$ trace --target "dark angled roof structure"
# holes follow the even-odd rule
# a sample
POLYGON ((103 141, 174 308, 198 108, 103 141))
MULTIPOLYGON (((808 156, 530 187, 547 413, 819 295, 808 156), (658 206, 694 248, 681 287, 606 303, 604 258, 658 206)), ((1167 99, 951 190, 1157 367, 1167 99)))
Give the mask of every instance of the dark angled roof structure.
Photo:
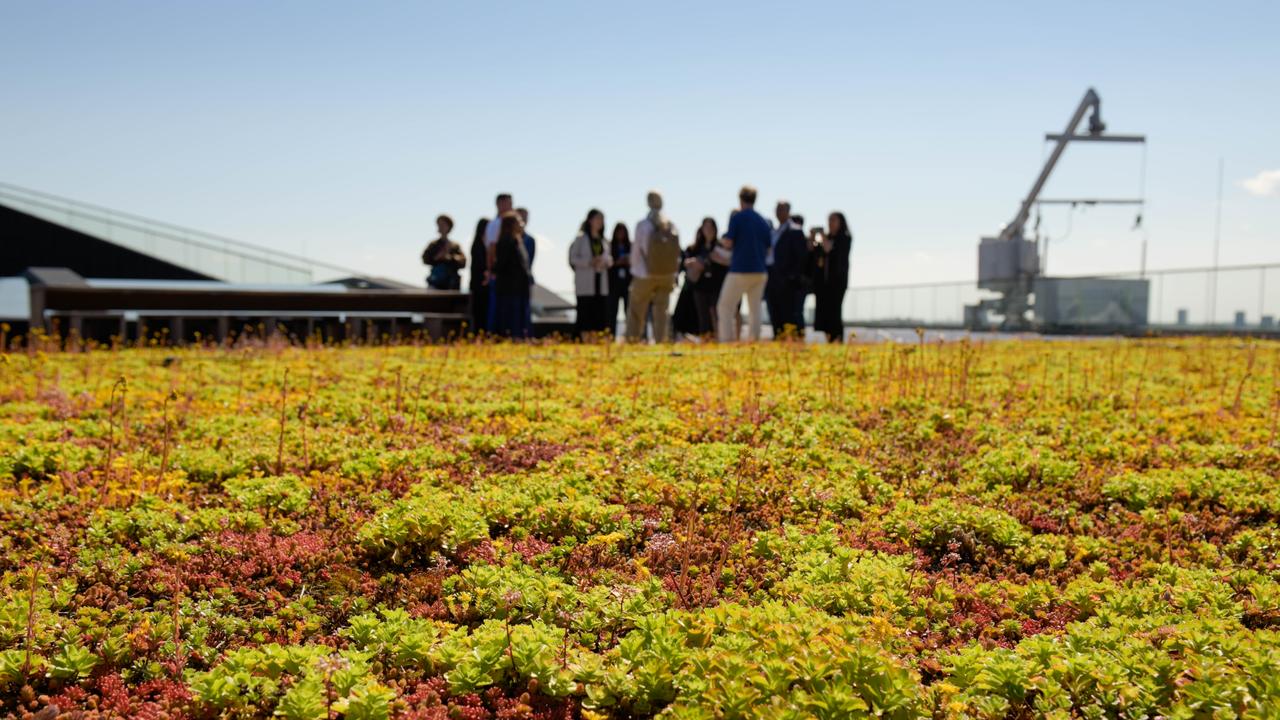
POLYGON ((210 280, 214 278, 68 227, 45 220, 7 206, 0 200, 0 276, 20 276, 29 267, 67 267, 84 277, 180 280, 210 280))
MULTIPOLYGON (((317 279, 364 275, 359 271, 287 253, 199 230, 88 203, 0 181, 0 205, 41 221, 132 252, 129 256, 116 254, 117 258, 130 258, 123 268, 109 264, 89 267, 68 266, 87 277, 125 279, 195 279, 254 284, 312 285, 317 279), (163 267, 144 262, 133 262, 143 257, 161 261, 163 267), (162 269, 174 267, 181 271, 181 276, 162 269)), ((5 232, 14 235, 29 253, 40 243, 39 237, 30 236, 29 223, 5 232)), ((55 263, 32 261, 34 265, 51 266, 55 263)), ((45 225, 46 234, 53 232, 45 225)))

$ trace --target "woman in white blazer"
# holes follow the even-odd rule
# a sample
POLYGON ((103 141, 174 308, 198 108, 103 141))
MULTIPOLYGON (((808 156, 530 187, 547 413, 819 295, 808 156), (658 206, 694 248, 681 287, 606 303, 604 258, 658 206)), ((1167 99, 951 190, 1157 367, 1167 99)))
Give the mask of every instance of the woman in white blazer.
POLYGON ((609 281, 609 268, 613 265, 608 242, 604 240, 605 218, 599 209, 591 209, 581 227, 581 232, 571 245, 569 251, 569 263, 575 272, 575 291, 577 298, 577 311, 576 330, 579 337, 608 331, 609 281))

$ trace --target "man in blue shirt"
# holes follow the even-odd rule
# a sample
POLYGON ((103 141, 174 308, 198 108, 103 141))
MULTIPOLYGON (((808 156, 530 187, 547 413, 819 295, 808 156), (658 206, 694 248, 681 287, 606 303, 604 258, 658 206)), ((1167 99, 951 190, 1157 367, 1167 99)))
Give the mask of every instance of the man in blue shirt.
POLYGON ((732 250, 732 260, 717 302, 717 336, 722 343, 738 340, 738 307, 745 294, 749 321, 749 336, 752 341, 759 341, 761 332, 761 306, 767 280, 766 255, 771 243, 771 229, 768 223, 754 208, 758 191, 748 184, 739 191, 740 209, 732 215, 721 243, 732 250))

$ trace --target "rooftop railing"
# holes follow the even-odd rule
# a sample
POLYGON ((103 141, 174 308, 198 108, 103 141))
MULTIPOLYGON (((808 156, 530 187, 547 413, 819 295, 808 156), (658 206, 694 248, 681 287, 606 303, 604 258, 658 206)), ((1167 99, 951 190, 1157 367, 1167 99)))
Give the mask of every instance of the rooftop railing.
POLYGON ((318 280, 365 275, 358 271, 251 244, 214 234, 70 199, 0 181, 0 203, 15 209, 226 282, 258 284, 312 284, 318 280))
MULTIPOLYGON (((1273 329, 1280 314, 1280 262, 1242 265, 1164 269, 1138 272, 1059 276, 1052 277, 1115 279, 1146 279, 1150 281, 1148 315, 1149 325, 1248 329, 1253 328, 1273 329)), ((844 318, 851 323, 884 323, 897 321, 934 325, 962 325, 965 307, 991 295, 977 288, 975 279, 940 282, 850 287, 845 297, 844 318)))
MULTIPOLYGON (((1137 272, 1060 276, 1051 277, 1118 279, 1149 279, 1148 324, 1154 326, 1223 329, 1280 329, 1280 263, 1147 270, 1145 275, 1137 272)), ((844 300, 843 315, 846 323, 852 325, 876 325, 954 327, 963 327, 965 307, 993 295, 978 288, 975 279, 930 282, 849 286, 844 300)), ((814 300, 811 295, 806 301, 806 317, 812 318, 814 300)), ((561 297, 574 298, 573 289, 556 288, 561 297)), ((673 296, 670 309, 674 310, 675 300, 673 296)))

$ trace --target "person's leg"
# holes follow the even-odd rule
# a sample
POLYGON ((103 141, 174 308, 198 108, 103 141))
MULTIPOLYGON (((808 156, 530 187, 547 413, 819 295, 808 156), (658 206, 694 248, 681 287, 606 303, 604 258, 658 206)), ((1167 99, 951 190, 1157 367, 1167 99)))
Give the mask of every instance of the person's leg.
MULTIPOLYGON (((622 285, 620 292, 617 298, 622 311, 622 318, 624 333, 628 319, 630 307, 630 290, 631 284, 629 280, 628 282, 622 285)), ((611 317, 611 331, 616 334, 617 320, 617 308, 615 308, 614 313, 611 317)))
POLYGON ((641 304, 638 309, 641 320, 638 335, 641 342, 647 342, 650 337, 657 337, 652 331, 653 319, 656 304, 657 282, 652 278, 646 278, 645 283, 645 290, 641 304))
POLYGON ((832 292, 825 289, 817 294, 817 307, 815 327, 823 333, 829 342, 835 342, 835 327, 838 321, 833 317, 832 292))
POLYGON ((824 289, 819 288, 814 292, 815 300, 815 307, 813 328, 817 332, 825 334, 828 326, 827 316, 827 301, 824 289))
POLYGON ((745 289, 747 297, 749 324, 749 339, 754 342, 760 340, 762 325, 762 303, 767 277, 764 273, 749 276, 745 289))
POLYGON ((531 299, 533 284, 531 280, 529 289, 530 293, 522 298, 522 307, 523 311, 522 320, 522 336, 526 338, 532 338, 533 334, 532 325, 532 312, 531 299))
POLYGON ((631 342, 641 342, 645 336, 645 324, 652 298, 652 292, 653 284, 651 278, 633 278, 631 285, 631 292, 629 302, 627 339, 631 342))
POLYGON ((576 295, 576 315, 573 332, 575 340, 581 340, 589 330, 590 319, 588 314, 590 309, 589 305, 591 300, 590 296, 576 295))
POLYGON ((766 280, 764 295, 764 303, 769 315, 774 339, 781 340, 786 337, 787 328, 788 324, 794 324, 788 294, 785 288, 780 287, 782 281, 778 279, 766 280))
POLYGON ((496 332, 498 325, 498 319, 497 315, 498 307, 498 297, 496 291, 496 282, 490 281, 488 288, 488 314, 486 327, 489 332, 496 332))
POLYGON ((482 286, 471 291, 471 299, 472 307, 470 332, 475 335, 478 335, 484 331, 487 325, 488 311, 488 293, 486 287, 482 286))
POLYGON ((719 320, 719 309, 718 305, 723 289, 725 276, 721 275, 710 296, 712 328, 712 340, 718 341, 720 332, 721 324, 719 320))
POLYGON ((844 343, 844 333, 843 314, 842 310, 844 297, 846 292, 846 288, 841 288, 833 293, 831 315, 832 313, 832 330, 837 342, 844 343))
POLYGON ((649 338, 653 338, 655 342, 660 342, 654 326, 654 318, 657 312, 657 297, 659 290, 659 281, 652 278, 646 278, 646 291, 643 296, 643 303, 639 310, 642 319, 639 330, 639 338, 641 342, 646 342, 649 338))
POLYGON ((774 338, 778 340, 782 335, 786 320, 785 312, 780 303, 781 299, 778 292, 776 279, 771 278, 766 280, 764 292, 764 304, 769 316, 774 338))
POLYGON ((519 301, 517 296, 503 296, 498 299, 501 307, 500 318, 500 324, 503 336, 514 339, 519 336, 521 325, 519 301))
POLYGON ((600 298, 599 307, 598 330, 602 333, 612 336, 615 331, 614 326, 609 315, 609 311, 611 308, 611 297, 605 296, 600 298))
POLYGON ((798 290, 793 290, 787 292, 791 299, 791 324, 795 326, 797 335, 804 341, 804 291, 798 290))
POLYGON ((718 338, 720 342, 734 342, 737 338, 737 308, 743 292, 741 282, 742 274, 731 272, 726 275, 717 303, 718 329, 718 338))
MULTIPOLYGON (((606 318, 610 317, 610 310, 612 313, 612 317, 615 327, 616 325, 617 311, 619 303, 619 299, 616 292, 611 292, 607 300, 607 307, 605 313, 606 318)), ((610 330, 611 334, 615 331, 610 330)))
POLYGON ((598 324, 597 296, 578 296, 578 320, 575 324, 575 329, 579 340, 584 339, 595 332, 598 324))
POLYGON ((607 296, 595 296, 589 299, 592 310, 590 320, 590 332, 593 334, 599 334, 607 331, 607 322, 606 313, 609 300, 607 296))
POLYGON ((617 305, 615 305, 610 321, 610 332, 617 336, 618 314, 620 308, 622 312, 622 319, 624 330, 624 334, 630 307, 629 302, 630 285, 629 283, 617 297, 617 305))
POLYGON ((710 318, 710 314, 714 312, 712 300, 706 291, 694 289, 694 301, 697 318, 697 327, 698 333, 701 337, 705 338, 711 331, 712 324, 710 318))
POLYGON ((719 288, 715 288, 710 290, 704 290, 702 294, 704 309, 703 321, 705 324, 703 331, 704 338, 712 340, 716 340, 716 328, 718 327, 717 316, 717 303, 719 295, 719 288))
POLYGON ((640 290, 638 279, 633 279, 628 288, 628 294, 625 311, 625 326, 624 337, 627 342, 634 342, 637 336, 637 329, 640 319, 636 317, 637 297, 640 290))
POLYGON ((653 293, 653 317, 654 343, 664 343, 671 342, 670 319, 670 297, 673 291, 674 280, 664 278, 656 281, 653 293))
POLYGON ((508 308, 509 302, 507 297, 503 296, 492 295, 490 301, 490 315, 492 319, 491 333, 500 337, 505 337, 509 336, 508 316, 509 316, 508 308))

